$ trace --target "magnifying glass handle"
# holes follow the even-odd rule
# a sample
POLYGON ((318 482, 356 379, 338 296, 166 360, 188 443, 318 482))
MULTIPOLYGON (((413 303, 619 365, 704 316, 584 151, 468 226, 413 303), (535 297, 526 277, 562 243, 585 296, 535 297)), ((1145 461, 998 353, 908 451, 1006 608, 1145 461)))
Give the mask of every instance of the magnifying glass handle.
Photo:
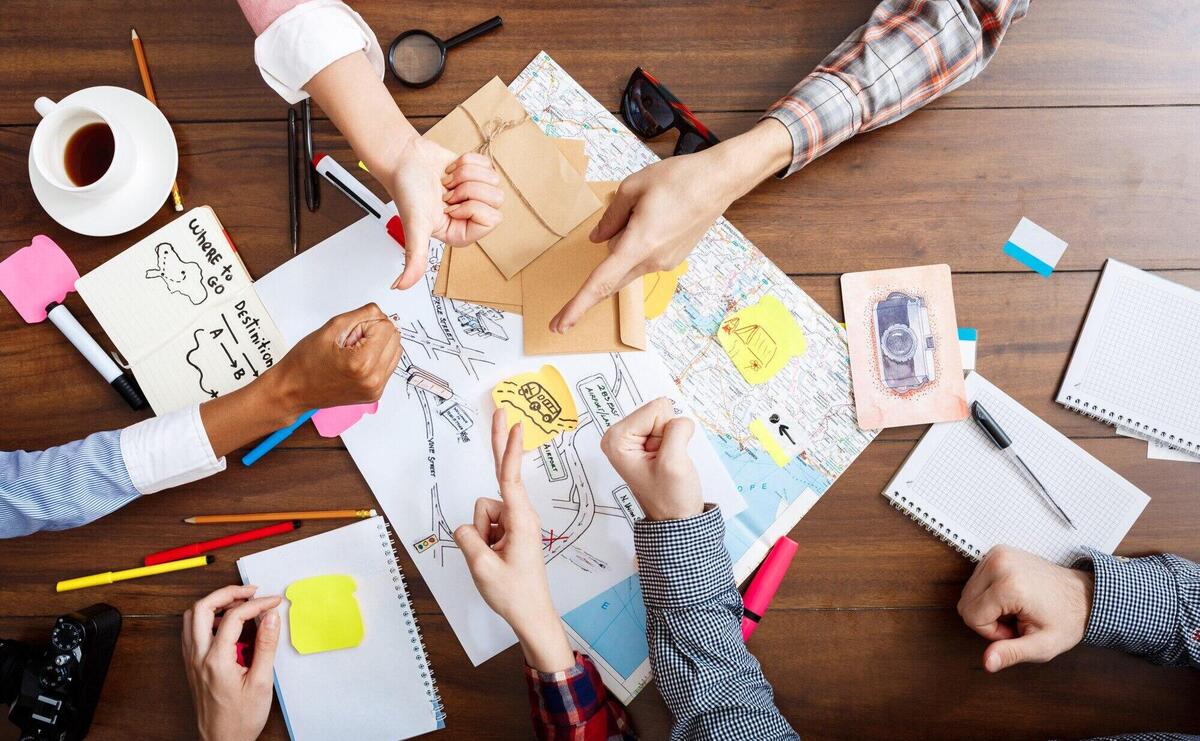
POLYGON ((444 43, 445 48, 449 49, 501 26, 503 21, 499 15, 492 18, 448 39, 444 43))

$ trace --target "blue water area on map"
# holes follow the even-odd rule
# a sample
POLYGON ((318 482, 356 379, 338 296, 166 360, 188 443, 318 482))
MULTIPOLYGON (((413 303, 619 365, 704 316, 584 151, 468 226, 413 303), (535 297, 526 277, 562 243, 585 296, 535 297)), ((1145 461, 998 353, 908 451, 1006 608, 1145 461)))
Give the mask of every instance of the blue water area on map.
MULTIPOLYGON (((720 436, 709 434, 709 439, 722 459, 736 486, 747 502, 747 508, 727 525, 725 543, 735 561, 748 549, 753 540, 773 523, 781 501, 792 503, 805 488, 810 488, 820 497, 831 484, 822 474, 796 458, 785 468, 778 467, 766 454, 757 455, 720 436)), ((649 657, 646 636, 646 616, 638 578, 634 575, 563 616, 564 620, 591 646, 591 650, 626 679, 649 657)))
POLYGON ((622 677, 628 679, 648 657, 648 647, 646 639, 646 614, 638 577, 634 575, 565 615, 564 620, 588 643, 595 654, 601 657, 622 677))

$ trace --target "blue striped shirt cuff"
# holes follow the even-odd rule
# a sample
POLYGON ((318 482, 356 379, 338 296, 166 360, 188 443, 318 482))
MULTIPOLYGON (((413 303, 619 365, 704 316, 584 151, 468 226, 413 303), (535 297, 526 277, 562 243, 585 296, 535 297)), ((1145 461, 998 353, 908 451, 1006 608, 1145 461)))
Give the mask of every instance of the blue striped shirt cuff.
POLYGON ((658 521, 640 520, 635 524, 634 537, 641 585, 645 602, 649 608, 666 608, 696 605, 710 601, 719 593, 735 585, 730 558, 724 543, 724 524, 720 508, 710 505, 704 513, 687 519, 658 521))

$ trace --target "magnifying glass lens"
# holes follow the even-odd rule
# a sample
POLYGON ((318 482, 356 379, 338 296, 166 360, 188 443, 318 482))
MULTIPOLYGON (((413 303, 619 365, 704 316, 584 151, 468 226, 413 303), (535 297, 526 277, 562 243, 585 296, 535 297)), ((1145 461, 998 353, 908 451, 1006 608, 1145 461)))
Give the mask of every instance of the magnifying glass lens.
POLYGON ((394 73, 404 82, 411 85, 417 85, 428 82, 436 77, 444 64, 444 52, 439 40, 430 35, 418 32, 400 38, 391 51, 390 60, 394 73))

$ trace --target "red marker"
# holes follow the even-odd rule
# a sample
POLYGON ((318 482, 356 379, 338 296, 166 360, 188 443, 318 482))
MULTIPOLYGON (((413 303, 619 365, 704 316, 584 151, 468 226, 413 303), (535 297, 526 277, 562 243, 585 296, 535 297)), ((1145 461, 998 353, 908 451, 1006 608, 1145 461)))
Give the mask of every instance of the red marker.
POLYGON ((743 641, 747 641, 753 633, 775 594, 798 547, 797 543, 786 537, 781 537, 772 548, 744 596, 744 616, 742 622, 743 641))
POLYGON ((324 177, 336 188, 353 201, 367 213, 383 223, 388 234, 400 245, 404 246, 404 232, 399 216, 392 213, 390 209, 353 175, 325 153, 316 153, 313 157, 313 165, 317 172, 324 177))
POLYGON ((207 552, 292 531, 301 526, 300 520, 291 520, 231 535, 190 544, 154 553, 145 557, 144 565, 148 566, 206 554, 207 552))

